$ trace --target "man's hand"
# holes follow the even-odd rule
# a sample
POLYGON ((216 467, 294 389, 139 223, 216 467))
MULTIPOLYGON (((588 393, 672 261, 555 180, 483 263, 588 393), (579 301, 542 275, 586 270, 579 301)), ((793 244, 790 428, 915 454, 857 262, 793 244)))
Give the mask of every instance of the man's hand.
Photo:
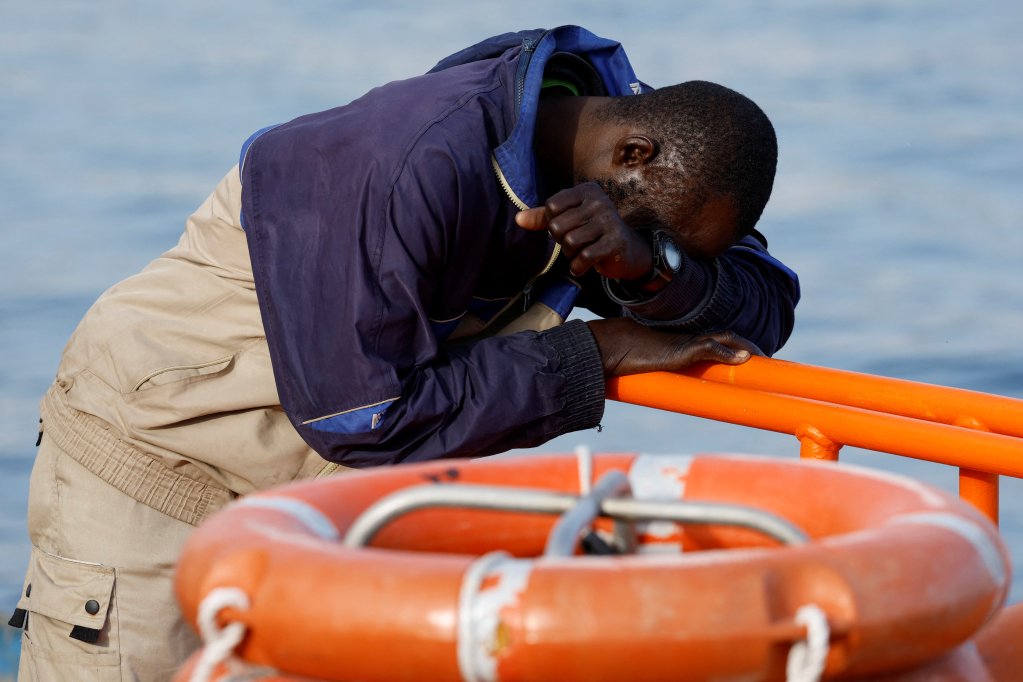
POLYGON ((655 371, 678 371, 698 362, 709 361, 731 364, 740 364, 746 361, 753 355, 764 355, 756 345, 730 331, 725 331, 699 336, 659 331, 644 326, 626 318, 591 320, 588 325, 595 338, 601 355, 605 376, 618 376, 655 371))
POLYGON ((623 222, 612 202, 596 183, 588 182, 559 192, 548 199, 545 205, 519 212, 515 219, 519 226, 528 230, 547 230, 561 246, 566 256, 571 259, 570 269, 573 275, 580 276, 593 267, 603 277, 629 280, 638 279, 649 273, 653 265, 653 251, 648 241, 623 222))

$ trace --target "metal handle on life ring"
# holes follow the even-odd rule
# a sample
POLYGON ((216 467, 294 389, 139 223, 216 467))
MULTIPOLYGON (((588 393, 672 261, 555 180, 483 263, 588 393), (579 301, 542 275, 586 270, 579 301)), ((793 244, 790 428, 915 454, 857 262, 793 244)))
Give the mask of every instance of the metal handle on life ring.
MULTIPOLYGON (((465 508, 551 514, 564 514, 578 505, 581 497, 569 494, 512 487, 463 484, 426 484, 402 489, 383 497, 365 510, 351 525, 342 541, 343 545, 354 548, 367 546, 386 525, 408 513, 425 508, 465 508)), ((645 500, 626 497, 607 497, 599 502, 600 516, 627 521, 667 520, 683 523, 731 525, 755 530, 786 545, 800 545, 809 542, 806 533, 784 518, 762 510, 741 505, 700 502, 645 500)))

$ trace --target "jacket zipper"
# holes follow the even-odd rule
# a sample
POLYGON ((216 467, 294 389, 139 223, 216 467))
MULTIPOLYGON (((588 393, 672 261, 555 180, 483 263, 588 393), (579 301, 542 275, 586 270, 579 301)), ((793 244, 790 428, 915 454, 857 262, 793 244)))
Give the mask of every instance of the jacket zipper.
MULTIPOLYGON (((541 277, 549 272, 554 265, 561 252, 561 244, 555 243, 554 248, 548 261, 542 270, 531 278, 526 284, 523 290, 523 310, 528 309, 531 290, 536 281, 541 277)), ((526 210, 531 208, 521 200, 513 191, 503 173, 495 156, 492 155, 491 162, 498 181, 506 194, 515 206, 520 210, 526 210)))
POLYGON ((525 75, 534 50, 539 40, 534 42, 532 39, 527 38, 523 40, 523 55, 516 73, 515 108, 516 115, 518 113, 524 93, 524 87, 525 75))
MULTIPOLYGON (((515 109, 518 113, 524 94, 524 81, 529 62, 536 47, 549 32, 548 30, 535 41, 527 38, 523 42, 523 55, 516 76, 515 109)), ((536 281, 551 270, 561 251, 561 244, 555 243, 551 256, 544 268, 527 282, 523 290, 523 310, 528 309, 531 291, 536 281)), ((496 157, 492 155, 492 164, 499 183, 514 205, 520 210, 531 208, 519 199, 510 186, 500 167, 496 157)))

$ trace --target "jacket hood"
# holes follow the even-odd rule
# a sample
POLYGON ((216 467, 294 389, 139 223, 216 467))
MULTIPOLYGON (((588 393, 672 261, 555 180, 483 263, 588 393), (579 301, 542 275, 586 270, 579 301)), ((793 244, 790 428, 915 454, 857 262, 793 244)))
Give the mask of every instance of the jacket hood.
POLYGON ((515 123, 506 140, 493 151, 495 162, 509 188, 522 203, 532 207, 543 203, 537 189, 535 159, 532 148, 540 90, 547 61, 555 52, 569 52, 587 59, 600 75, 609 96, 627 96, 646 92, 653 89, 638 79, 621 44, 598 36, 579 26, 567 25, 550 30, 538 29, 503 34, 480 42, 442 60, 429 73, 435 72, 470 62, 494 58, 510 50, 520 50, 514 93, 515 123))

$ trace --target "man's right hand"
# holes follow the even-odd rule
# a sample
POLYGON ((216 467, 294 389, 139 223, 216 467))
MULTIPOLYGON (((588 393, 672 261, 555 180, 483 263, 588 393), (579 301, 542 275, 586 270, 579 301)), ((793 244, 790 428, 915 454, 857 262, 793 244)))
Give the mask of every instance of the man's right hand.
POLYGON ((596 340, 601 356, 605 377, 618 376, 655 371, 679 371, 697 362, 708 361, 730 364, 740 364, 746 361, 753 355, 764 355, 756 345, 731 331, 724 331, 698 336, 661 331, 647 327, 627 318, 591 320, 587 323, 596 340))
POLYGON ((650 244, 633 229, 624 223, 615 206, 602 189, 595 182, 586 182, 558 192, 549 198, 544 205, 518 212, 515 219, 518 226, 529 231, 548 230, 553 239, 562 246, 564 255, 570 259, 570 272, 579 277, 592 268, 606 278, 631 280, 640 278, 649 273, 653 264, 653 254, 650 244))

